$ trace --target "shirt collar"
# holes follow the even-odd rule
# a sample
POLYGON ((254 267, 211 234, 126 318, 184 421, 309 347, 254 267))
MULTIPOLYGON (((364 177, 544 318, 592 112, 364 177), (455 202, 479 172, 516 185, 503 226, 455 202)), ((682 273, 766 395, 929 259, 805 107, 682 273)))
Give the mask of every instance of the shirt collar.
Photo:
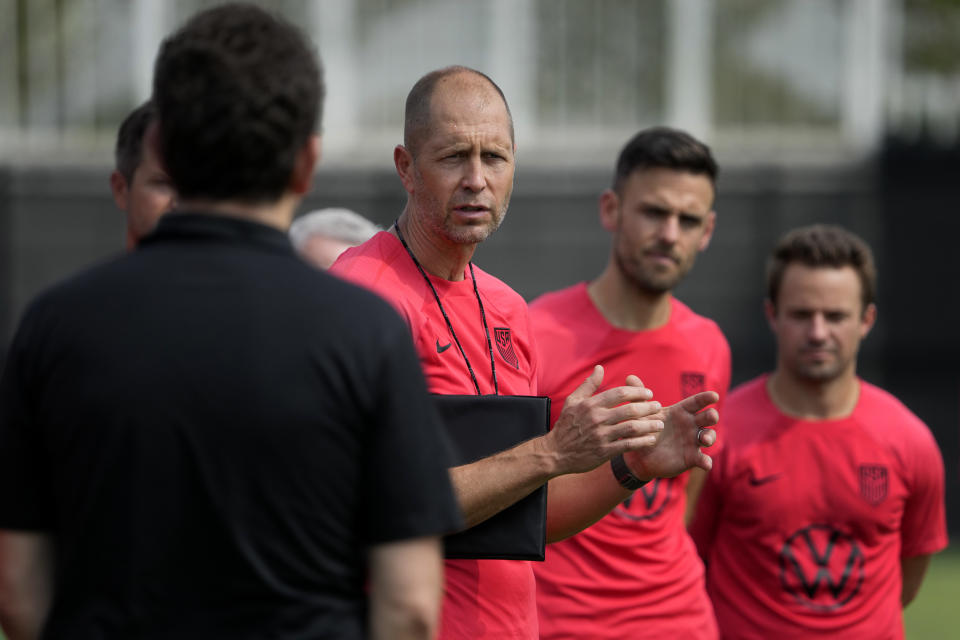
POLYGON ((266 249, 288 253, 294 253, 287 233, 274 227, 236 216, 189 211, 177 211, 162 216, 155 230, 140 242, 144 245, 164 242, 185 237, 215 241, 224 241, 249 245, 259 245, 266 249))

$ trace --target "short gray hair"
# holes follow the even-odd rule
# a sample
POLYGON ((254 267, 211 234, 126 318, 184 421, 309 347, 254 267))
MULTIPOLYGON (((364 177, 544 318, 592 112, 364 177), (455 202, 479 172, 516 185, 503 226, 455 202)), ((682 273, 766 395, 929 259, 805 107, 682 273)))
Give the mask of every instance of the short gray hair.
POLYGON ((302 249, 310 237, 317 234, 340 241, 357 245, 366 241, 382 229, 377 225, 351 210, 343 208, 327 208, 309 212, 295 219, 289 230, 289 235, 292 243, 298 252, 302 249))
POLYGON ((511 143, 515 143, 514 125, 511 111, 504 94, 500 87, 488 76, 482 72, 465 66, 455 65, 430 72, 419 79, 408 94, 405 104, 404 135, 404 145, 412 155, 416 156, 419 150, 419 142, 431 125, 431 100, 439 82, 448 77, 460 74, 471 74, 485 80, 497 93, 503 102, 508 118, 511 143))

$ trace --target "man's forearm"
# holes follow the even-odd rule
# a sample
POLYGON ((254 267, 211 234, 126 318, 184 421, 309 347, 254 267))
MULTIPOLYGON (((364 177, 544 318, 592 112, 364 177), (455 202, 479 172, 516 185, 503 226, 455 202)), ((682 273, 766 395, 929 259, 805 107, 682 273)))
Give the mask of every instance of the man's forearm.
POLYGON ((543 445, 542 438, 535 438, 505 451, 469 464, 458 466, 450 470, 451 481, 464 519, 466 529, 484 521, 527 496, 556 475, 557 465, 555 456, 549 453, 543 445))
POLYGON ((630 496, 632 492, 622 487, 615 478, 608 462, 589 472, 562 476, 552 479, 548 486, 547 543, 557 542, 581 531, 599 520, 630 496))
POLYGON ((0 534, 0 624, 8 640, 34 640, 39 637, 50 605, 52 590, 52 546, 49 536, 38 533, 2 530, 0 534))
POLYGON ((436 634, 442 589, 442 568, 441 545, 439 538, 426 537, 387 543, 373 547, 370 552, 370 628, 371 640, 432 640, 436 634))
POLYGON ((930 554, 901 558, 902 589, 901 596, 901 603, 904 608, 911 603, 918 593, 921 586, 930 561, 930 554))

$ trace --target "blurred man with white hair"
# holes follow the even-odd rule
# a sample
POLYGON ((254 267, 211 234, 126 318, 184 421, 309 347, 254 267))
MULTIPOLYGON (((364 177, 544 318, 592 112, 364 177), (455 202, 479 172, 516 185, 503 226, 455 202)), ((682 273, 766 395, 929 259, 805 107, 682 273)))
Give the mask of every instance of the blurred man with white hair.
POLYGON ((297 218, 290 227, 289 233, 292 244, 299 255, 309 263, 321 269, 327 270, 346 249, 364 243, 380 230, 378 226, 351 210, 343 208, 326 208, 309 212, 297 218))

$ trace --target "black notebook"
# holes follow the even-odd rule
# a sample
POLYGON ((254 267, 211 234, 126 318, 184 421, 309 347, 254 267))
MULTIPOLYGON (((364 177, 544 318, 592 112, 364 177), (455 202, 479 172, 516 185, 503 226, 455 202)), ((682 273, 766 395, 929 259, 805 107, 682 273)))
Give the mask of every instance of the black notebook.
MULTIPOLYGON (((526 440, 543 435, 549 430, 550 402, 549 397, 521 396, 434 395, 449 439, 454 466, 465 464, 508 449, 526 440)), ((455 558, 533 560, 542 561, 545 555, 547 490, 545 484, 523 499, 487 520, 465 531, 447 536, 444 541, 446 558, 455 558)))

